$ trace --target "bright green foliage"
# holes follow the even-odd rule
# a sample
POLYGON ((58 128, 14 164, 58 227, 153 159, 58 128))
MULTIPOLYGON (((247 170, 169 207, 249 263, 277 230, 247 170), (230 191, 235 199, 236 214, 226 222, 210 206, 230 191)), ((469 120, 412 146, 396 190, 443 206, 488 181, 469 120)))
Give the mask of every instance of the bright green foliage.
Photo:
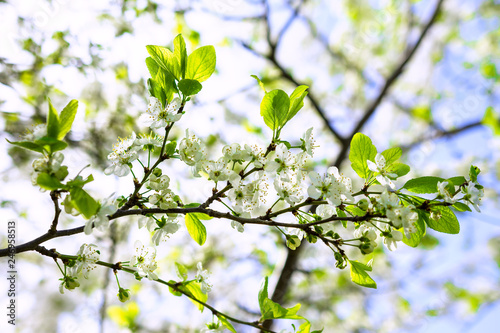
POLYGON ((372 143, 371 139, 367 136, 361 133, 356 133, 351 141, 349 159, 351 161, 351 165, 354 171, 362 178, 367 179, 371 171, 370 171, 368 167, 367 160, 374 160, 377 153, 377 149, 372 143))
POLYGON ((460 226, 458 221, 455 215, 451 209, 447 207, 441 206, 433 206, 432 210, 439 218, 436 220, 429 218, 426 222, 430 228, 443 233, 454 234, 458 234, 460 230, 460 226))
POLYGON ((288 111, 290 107, 290 100, 288 95, 284 91, 279 89, 275 89, 265 94, 260 106, 260 112, 263 118, 266 125, 275 132, 282 126, 285 124, 288 111))
POLYGON ((376 283, 366 272, 372 270, 372 267, 359 262, 358 261, 348 260, 350 265, 351 280, 355 283, 361 286, 376 289, 377 287, 376 283))
POLYGON ((196 95, 197 93, 201 91, 202 87, 202 86, 198 81, 189 79, 184 79, 180 81, 179 80, 178 86, 179 90, 186 96, 196 95))
MULTIPOLYGON (((181 286, 180 285, 180 289, 187 293, 191 295, 198 300, 205 302, 208 300, 208 295, 202 292, 200 283, 196 281, 191 281, 186 284, 181 286)), ((193 300, 191 300, 198 308, 201 312, 203 311, 204 307, 205 306, 193 300)))
POLYGON ((484 115, 482 121, 483 124, 491 128, 495 136, 496 135, 500 135, 500 116, 496 114, 494 108, 490 106, 486 110, 484 115))
POLYGON ((410 234, 410 238, 407 238, 405 233, 404 233, 403 229, 399 230, 402 232, 403 236, 403 243, 409 246, 413 247, 417 247, 420 243, 425 235, 426 231, 426 220, 427 222, 429 218, 427 212, 421 210, 417 210, 418 215, 418 219, 415 223, 416 228, 416 232, 410 234))
POLYGON ((71 100, 63 110, 60 115, 58 113, 49 100, 49 110, 47 114, 47 136, 41 138, 32 142, 28 141, 10 142, 12 141, 7 140, 10 144, 41 153, 51 153, 65 149, 67 147, 67 143, 61 140, 64 138, 71 128, 78 108, 78 102, 75 100, 71 100))
POLYGON ((98 202, 93 198, 84 190, 77 187, 70 190, 71 197, 71 201, 74 206, 84 217, 88 219, 97 213, 99 206, 98 202))
POLYGON ((216 315, 222 325, 228 329, 230 331, 234 333, 237 333, 232 324, 223 316, 218 313, 216 315))
POLYGON ((392 164, 392 163, 397 161, 402 155, 402 151, 401 148, 397 147, 393 147, 395 148, 390 148, 386 150, 381 153, 384 157, 386 161, 386 165, 392 164))
POLYGON ((188 231, 190 235, 200 246, 204 244, 206 240, 207 234, 206 229, 202 222, 200 220, 197 213, 190 213, 185 215, 185 223, 188 231))
POLYGON ((215 70, 216 62, 216 56, 214 47, 209 45, 210 46, 204 46, 199 48, 189 55, 187 62, 187 65, 185 78, 190 79, 196 80, 202 82, 208 79, 212 75, 215 70))
POLYGON ((411 192, 421 194, 435 193, 438 192, 437 184, 446 180, 440 177, 426 176, 422 177, 411 179, 404 184, 403 188, 404 188, 411 192))
POLYGON ((252 75, 258 82, 262 89, 266 92, 260 106, 260 113, 263 118, 265 123, 273 132, 273 140, 279 138, 281 131, 288 121, 292 119, 304 105, 303 101, 307 93, 308 86, 302 85, 297 87, 289 97, 283 90, 277 89, 267 92, 261 80, 257 76, 252 75))
POLYGON ((251 77, 255 78, 258 82, 259 85, 264 92, 267 93, 267 89, 266 91, 264 84, 260 79, 259 77, 255 75, 251 75, 251 77))
POLYGON ((188 277, 188 273, 187 268, 183 265, 176 262, 175 261, 176 271, 177 276, 185 282, 186 281, 188 277))

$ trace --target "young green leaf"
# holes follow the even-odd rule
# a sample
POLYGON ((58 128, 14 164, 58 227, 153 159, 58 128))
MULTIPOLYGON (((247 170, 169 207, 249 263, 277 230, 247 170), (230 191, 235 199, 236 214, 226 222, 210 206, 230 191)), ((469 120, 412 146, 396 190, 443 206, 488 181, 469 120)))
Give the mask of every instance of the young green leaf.
POLYGON ((78 106, 78 101, 76 100, 71 100, 61 112, 59 118, 60 127, 59 134, 57 138, 58 140, 62 140, 70 130, 71 128, 77 112, 78 106))
POLYGON ((355 283, 361 286, 372 288, 376 289, 377 287, 376 282, 370 277, 366 271, 371 271, 371 267, 368 266, 359 262, 355 261, 348 260, 350 264, 351 280, 355 283))
POLYGON ((187 60, 187 56, 186 45, 184 39, 181 34, 180 34, 175 37, 174 42, 174 53, 176 60, 177 64, 178 64, 176 68, 177 75, 175 75, 178 80, 184 79, 186 70, 187 60))
POLYGON ((51 103, 50 99, 48 100, 49 106, 49 111, 47 115, 47 136, 50 138, 58 139, 59 135, 60 128, 59 119, 58 113, 51 103))
POLYGON ((174 70, 176 65, 176 61, 175 56, 168 48, 154 45, 147 45, 146 47, 148 52, 152 58, 159 66, 173 75, 174 70))
POLYGON ((437 184, 446 180, 442 179, 444 178, 429 176, 422 177, 411 179, 405 183, 404 188, 411 192, 421 194, 430 193, 434 193, 438 192, 437 184))
POLYGON ((99 207, 99 205, 96 200, 89 195, 86 191, 80 188, 74 188, 70 191, 72 202, 75 207, 84 217, 88 219, 92 217, 92 216, 96 214, 99 207))
POLYGON ((368 167, 367 160, 374 160, 377 153, 377 149, 372 143, 371 139, 367 136, 361 133, 356 133, 353 138, 351 142, 350 147, 349 160, 351 161, 351 165, 354 171, 362 178, 367 179, 370 172, 368 167))
POLYGON ((460 176, 455 176, 457 177, 452 177, 446 180, 449 184, 451 184, 455 186, 459 186, 462 185, 467 182, 465 178, 466 177, 460 176))
POLYGON ((290 96, 290 107, 287 115, 285 123, 292 119, 304 105, 303 101, 306 96, 309 93, 306 91, 309 87, 305 85, 300 85, 302 86, 299 86, 294 90, 290 96))
POLYGON ((251 75, 251 77, 255 78, 258 82, 259 85, 264 92, 267 93, 267 89, 266 91, 264 84, 263 83, 258 76, 254 75, 251 75))
POLYGON ((200 246, 204 244, 206 240, 207 234, 205 226, 203 224, 197 216, 197 215, 192 213, 188 213, 185 217, 185 221, 187 229, 190 235, 200 246))
POLYGON ((175 263, 176 269, 176 273, 179 278, 183 280, 181 281, 186 281, 188 277, 188 272, 185 266, 176 262, 175 263))
POLYGON ((468 211, 471 212, 473 211, 465 204, 461 202, 457 202, 451 206, 457 210, 457 211, 462 212, 468 211))
POLYGON ((262 282, 261 285, 258 295, 259 306, 262 314, 264 314, 264 303, 267 298, 268 300, 268 277, 266 276, 262 282))
POLYGON ((151 78, 155 79, 159 69, 160 68, 157 62, 151 57, 147 57, 146 60, 146 65, 150 74, 151 78))
MULTIPOLYGON (((170 103, 172 101, 174 93, 178 92, 175 82, 174 76, 167 71, 164 70, 160 68, 157 74, 157 76, 155 81, 159 83, 161 88, 165 95, 166 101, 166 103, 170 103)), ((165 107, 167 106, 162 103, 162 106, 165 107)))
POLYGON ((216 62, 216 56, 214 47, 210 45, 204 46, 197 49, 188 56, 185 78, 190 79, 196 80, 199 82, 203 82, 211 76, 215 70, 216 62))
POLYGON ((387 172, 396 174, 399 177, 401 177, 409 173, 410 169, 411 168, 407 165, 403 163, 397 162, 393 162, 391 165, 386 168, 387 172))
POLYGON ((224 316, 219 313, 216 313, 217 318, 219 319, 220 323, 230 331, 234 333, 237 333, 233 326, 232 325, 224 316))
MULTIPOLYGON (((200 283, 196 281, 192 281, 179 288, 183 289, 189 293, 195 298, 200 301, 205 303, 208 299, 208 295, 202 292, 200 283)), ((190 299, 198 308, 202 313, 205 306, 201 304, 191 299, 190 299)))
POLYGON ((63 184, 54 176, 44 172, 43 172, 38 175, 37 179, 37 183, 41 188, 52 191, 50 190, 64 189, 65 185, 63 184))
POLYGON ((41 153, 45 152, 44 151, 43 146, 40 146, 40 145, 33 142, 27 141, 20 141, 16 142, 10 141, 7 139, 6 140, 7 142, 13 145, 17 146, 30 150, 41 153))
POLYGON ((442 206, 435 206, 431 209, 437 216, 437 220, 430 218, 426 221, 428 225, 428 227, 439 232, 451 234, 458 234, 460 230, 460 226, 458 221, 455 215, 452 210, 448 207, 442 206))
POLYGON ((178 87, 181 92, 186 96, 196 95, 197 93, 201 91, 202 87, 202 86, 198 81, 190 79, 183 79, 178 83, 178 87))
POLYGON ((287 114, 289 110, 290 105, 290 101, 288 95, 282 90, 276 89, 265 94, 260 106, 260 112, 264 119, 265 124, 274 131, 281 126, 285 124, 287 114))
POLYGON ((417 210, 418 215, 418 219, 415 223, 416 228, 416 232, 409 234, 412 236, 408 239, 402 229, 400 230, 403 234, 403 243, 409 246, 413 247, 417 247, 420 243, 425 234, 426 230, 426 221, 428 221, 428 213, 424 211, 420 210, 417 210))
POLYGON ((402 156, 402 152, 401 148, 397 147, 393 147, 386 150, 381 153, 384 157, 386 161, 386 166, 387 166, 395 162, 402 156))

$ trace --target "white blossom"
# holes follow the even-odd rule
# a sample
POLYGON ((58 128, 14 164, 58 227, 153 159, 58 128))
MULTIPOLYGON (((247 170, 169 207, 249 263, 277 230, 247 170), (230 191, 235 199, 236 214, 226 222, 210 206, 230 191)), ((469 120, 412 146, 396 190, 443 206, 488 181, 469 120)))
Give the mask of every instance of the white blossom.
POLYGON ((164 190, 168 189, 169 185, 170 179, 167 175, 156 176, 153 174, 151 174, 147 183, 146 186, 147 187, 153 190, 158 191, 164 190))
POLYGON ((415 224, 418 218, 417 212, 413 211, 414 207, 412 206, 408 206, 406 207, 402 206, 398 208, 388 209, 386 212, 387 218, 391 221, 395 228, 399 228, 403 227, 405 234, 407 238, 411 238, 411 234, 417 231, 415 224))
POLYGON ((280 142, 276 147, 275 151, 268 155, 266 165, 265 163, 264 170, 268 172, 275 172, 278 174, 285 173, 293 171, 296 167, 296 156, 292 154, 284 144, 280 142))
POLYGON ((148 201, 149 203, 163 209, 177 208, 177 204, 175 200, 175 194, 169 189, 165 189, 158 192, 157 192, 149 197, 148 201))
POLYGON ((464 193, 464 198, 466 201, 466 203, 471 203, 474 208, 477 212, 480 212, 479 206, 481 203, 481 199, 484 195, 484 191, 483 189, 479 189, 476 187, 476 183, 469 181, 468 185, 464 187, 461 188, 462 193, 464 193))
POLYGON ((87 221, 84 228, 84 232, 88 235, 92 233, 93 227, 103 232, 107 230, 109 226, 109 220, 108 216, 116 212, 117 208, 111 199, 105 199, 101 204, 98 212, 87 221))
POLYGON ((378 153, 375 158, 375 163, 367 159, 368 168, 373 172, 378 173, 376 177, 380 184, 384 186, 388 186, 395 190, 395 185, 391 179, 397 178, 397 174, 389 173, 386 169, 387 167, 385 158, 382 154, 378 153))
POLYGON ((455 194, 452 198, 452 194, 451 194, 446 187, 447 187, 449 183, 445 181, 443 182, 438 182, 437 186, 438 188, 439 195, 442 196, 444 201, 448 203, 454 204, 456 201, 456 196, 455 194))
POLYGON ((394 251, 397 247, 397 242, 402 240, 403 238, 403 236, 401 232, 397 230, 392 230, 390 233, 390 235, 384 237, 384 243, 390 251, 394 251))
POLYGON ((181 106, 181 100, 177 97, 175 98, 163 109, 160 101, 156 98, 152 96, 149 103, 147 111, 140 116, 139 121, 140 123, 153 129, 166 127, 169 122, 174 122, 178 121, 182 117, 182 113, 177 113, 181 106))
POLYGON ((179 229, 180 227, 176 218, 177 217, 173 217, 169 216, 166 220, 162 219, 159 223, 158 227, 155 230, 155 232, 152 238, 153 243, 158 246, 161 242, 166 240, 169 236, 170 235, 176 233, 179 229))
POLYGON ((120 177, 127 176, 130 172, 130 163, 137 159, 138 157, 137 151, 141 148, 134 144, 136 140, 136 134, 133 132, 130 138, 121 139, 118 143, 114 145, 113 150, 108 156, 108 158, 113 164, 104 170, 104 172, 107 175, 114 174, 120 177))
POLYGON ((203 270, 202 263, 198 261, 197 268, 198 269, 196 277, 195 278, 201 285, 201 291, 206 294, 211 291, 212 286, 208 280, 210 274, 207 270, 203 270))
POLYGON ((297 183, 293 183, 291 180, 284 177, 277 177, 274 182, 274 186, 276 190, 279 197, 287 202, 291 205, 294 205, 302 201, 303 197, 302 193, 302 188, 297 183))
POLYGON ((311 127, 306 131, 301 139, 302 143, 302 147, 301 147, 306 153, 312 157, 313 155, 313 151, 315 142, 313 138, 312 132, 313 128, 311 127))
POLYGON ((83 272, 84 277, 87 278, 90 271, 91 271, 96 267, 96 263, 99 259, 100 254, 98 250, 96 245, 92 244, 83 244, 80 248, 76 256, 77 256, 76 262, 74 266, 70 268, 70 275, 75 276, 81 272, 83 272))
POLYGON ((135 251, 135 255, 132 256, 130 262, 130 266, 134 268, 137 272, 140 277, 146 277, 151 280, 157 280, 158 276, 153 272, 157 269, 156 254, 156 249, 153 247, 145 247, 141 241, 137 240, 134 245, 135 251))
POLYGON ((266 162, 265 153, 264 149, 255 144, 250 145, 246 144, 244 145, 246 153, 251 157, 251 158, 255 167, 258 168, 262 168, 266 162))
POLYGON ((234 171, 230 169, 225 159, 222 156, 219 160, 215 161, 206 161, 203 163, 203 167, 206 172, 211 180, 215 182, 224 181, 230 181, 233 186, 237 186, 241 179, 241 177, 234 171))

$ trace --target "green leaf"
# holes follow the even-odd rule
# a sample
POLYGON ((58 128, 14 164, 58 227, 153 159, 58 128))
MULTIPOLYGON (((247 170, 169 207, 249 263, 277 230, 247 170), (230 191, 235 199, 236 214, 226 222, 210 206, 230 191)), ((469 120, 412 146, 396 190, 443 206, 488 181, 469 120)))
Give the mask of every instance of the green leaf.
POLYGON ((173 98, 173 94, 177 92, 178 91, 175 82, 174 76, 167 71, 164 70, 160 68, 158 72, 156 77, 155 82, 158 82, 165 95, 166 102, 164 106, 163 101, 161 106, 166 107, 166 103, 167 104, 171 102, 173 98))
POLYGON ((251 77, 255 78, 258 82, 258 83, 262 90, 264 90, 265 93, 267 93, 267 90, 266 90, 264 85, 262 81, 261 82, 260 78, 255 75, 251 75, 251 77))
MULTIPOLYGON (((183 295, 181 291, 176 290, 170 286, 169 285, 169 290, 173 295, 178 297, 183 295)), ((177 281, 173 280, 169 280, 171 281, 168 281, 168 283, 173 285, 177 284, 177 281)))
POLYGON ((480 170, 477 166, 471 165, 469 172, 469 177, 472 182, 477 182, 477 176, 479 175, 480 171, 480 170))
POLYGON ((80 188, 74 188, 70 191, 72 202, 75 207, 85 218, 89 219, 97 213, 99 206, 98 202, 93 198, 84 190, 80 188))
POLYGON ((159 66, 157 62, 151 57, 147 57, 146 60, 146 65, 150 74, 153 79, 155 79, 159 69, 159 66))
POLYGON ((446 181, 442 178, 438 177, 427 176, 411 179, 405 183, 404 188, 411 192, 420 194, 429 193, 434 193, 438 192, 437 184, 440 182, 446 181))
POLYGON ((386 168, 387 172, 391 173, 395 173, 398 177, 398 178, 403 176, 409 173, 410 169, 411 168, 407 165, 403 163, 397 162, 395 162, 390 165, 390 166, 386 168))
POLYGON ((490 106, 486 110, 481 123, 491 128, 495 136, 496 135, 500 135, 500 116, 498 116, 495 112, 494 108, 490 106))
POLYGON ((198 82, 202 82, 209 78, 215 70, 216 62, 216 56, 214 47, 210 45, 204 46, 197 49, 188 56, 186 72, 185 78, 190 79, 197 80, 198 82))
POLYGON ((387 166, 395 162, 402 156, 402 152, 401 148, 397 147, 393 147, 395 148, 390 148, 386 150, 381 153, 384 157, 386 161, 386 166, 387 166))
MULTIPOLYGON (((201 290, 201 286, 199 282, 195 281, 192 281, 183 286, 194 298, 205 303, 208 299, 208 295, 203 293, 201 290)), ((205 306, 193 300, 191 300, 198 308, 201 312, 203 311, 204 307, 205 306)))
POLYGON ((184 281, 186 281, 188 277, 188 273, 187 268, 183 265, 176 262, 175 263, 176 269, 176 273, 178 277, 184 281))
POLYGON ((48 137, 43 137, 33 142, 36 144, 43 147, 47 152, 53 152, 65 149, 67 147, 67 143, 63 141, 57 140, 56 138, 48 137))
POLYGON ((168 48, 154 45, 147 45, 146 47, 148 52, 154 61, 162 68, 167 71, 171 74, 174 75, 173 71, 176 65, 176 61, 175 56, 168 48))
POLYGON ((344 208, 354 216, 362 216, 366 215, 366 211, 364 211, 360 208, 357 206, 349 205, 344 208))
POLYGON ((186 45, 184 39, 181 34, 180 34, 175 37, 174 42, 174 53, 178 66, 176 69, 177 73, 176 78, 179 80, 184 79, 186 70, 187 60, 187 56, 186 45))
POLYGON ((462 212, 468 211, 471 212, 472 210, 465 204, 461 202, 457 202, 451 206, 457 210, 457 211, 462 212))
POLYGON ((59 119, 58 113, 51 103, 50 99, 48 100, 49 106, 49 111, 47 115, 47 136, 51 138, 58 139, 59 135, 60 128, 59 119))
POLYGON ((452 177, 446 180, 448 183, 449 184, 456 186, 459 186, 463 184, 468 181, 462 176, 458 176, 456 177, 452 177))
POLYGON ((356 133, 353 138, 350 145, 350 149, 349 160, 351 161, 351 165, 354 171, 362 178, 367 179, 369 174, 371 171, 368 169, 367 160, 374 160, 377 153, 377 149, 372 143, 371 139, 367 136, 361 133, 356 133))
POLYGON ((260 112, 261 116, 263 116, 265 124, 274 131, 281 126, 285 124, 287 115, 290 105, 290 101, 288 95, 282 90, 276 89, 265 94, 260 106, 260 112))
POLYGON ((190 235, 200 246, 204 244, 206 240, 207 234, 205 226, 201 222, 196 213, 188 213, 185 217, 185 221, 187 229, 190 235))
POLYGON ((262 314, 264 314, 264 303, 267 298, 268 300, 268 277, 266 276, 262 282, 261 285, 258 295, 259 306, 262 314))
POLYGON ((403 234, 403 243, 409 246, 413 247, 417 247, 420 243, 425 234, 426 230, 426 221, 428 221, 428 213, 424 211, 420 210, 417 210, 418 218, 418 219, 415 223, 416 228, 416 232, 410 234, 410 238, 407 238, 402 228, 400 230, 403 234))
POLYGON ((234 333, 237 333, 233 326, 232 325, 224 316, 219 313, 216 313, 217 318, 219 319, 220 323, 230 331, 234 333))
POLYGON ((82 187, 86 184, 93 181, 94 179, 92 175, 92 174, 85 179, 79 175, 74 179, 67 182, 67 186, 70 187, 82 187))
POLYGON ((186 96, 191 96, 196 94, 201 91, 202 87, 202 86, 198 81, 189 79, 183 79, 178 83, 178 87, 181 92, 186 96))
POLYGON ((432 211, 436 213, 440 216, 439 220, 437 221, 431 218, 426 221, 429 227, 430 228, 439 232, 451 234, 458 234, 460 230, 460 226, 458 221, 455 215, 451 209, 447 207, 443 206, 433 206, 432 211))
POLYGON ((42 188, 48 190, 53 190, 62 189, 67 187, 63 184, 54 176, 44 172, 43 172, 38 175, 37 180, 37 184, 42 188))
POLYGON ((355 261, 348 260, 350 264, 351 280, 355 283, 361 286, 372 288, 376 289, 377 287, 376 282, 370 277, 366 271, 371 271, 371 267, 370 267, 359 262, 355 261))
POLYGON ((71 100, 61 112, 59 119, 60 127, 59 134, 57 138, 58 140, 62 140, 70 130, 71 128, 77 112, 78 106, 78 101, 76 100, 71 100))
POLYGON ((10 141, 7 139, 6 140, 7 142, 13 145, 17 146, 30 150, 41 153, 45 152, 44 151, 43 146, 40 146, 40 145, 30 141, 20 141, 16 142, 10 141))
POLYGON ((290 107, 288 113, 286 117, 286 121, 285 123, 292 119, 304 105, 303 101, 306 96, 308 93, 306 90, 310 87, 303 85, 299 86, 298 86, 290 96, 290 107))

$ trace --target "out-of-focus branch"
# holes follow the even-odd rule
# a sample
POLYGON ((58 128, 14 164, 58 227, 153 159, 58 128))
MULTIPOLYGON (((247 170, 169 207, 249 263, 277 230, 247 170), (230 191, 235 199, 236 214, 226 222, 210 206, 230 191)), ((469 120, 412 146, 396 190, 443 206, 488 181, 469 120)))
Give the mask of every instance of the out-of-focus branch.
POLYGON ((423 142, 428 141, 435 140, 441 138, 448 138, 471 129, 473 129, 483 125, 481 121, 470 123, 466 125, 449 130, 445 131, 438 131, 428 136, 423 136, 417 139, 411 143, 401 147, 403 151, 407 151, 420 144, 423 142))
POLYGON ((431 27, 433 26, 440 11, 444 0, 439 0, 433 13, 433 14, 422 31, 416 43, 409 50, 405 56, 389 77, 386 80, 384 85, 377 96, 367 108, 362 117, 357 123, 355 127, 347 139, 343 143, 341 150, 338 155, 334 165, 339 166, 346 157, 350 142, 355 134, 361 130, 375 112, 387 94, 389 90, 397 80, 403 72, 405 68, 421 45, 431 27))

